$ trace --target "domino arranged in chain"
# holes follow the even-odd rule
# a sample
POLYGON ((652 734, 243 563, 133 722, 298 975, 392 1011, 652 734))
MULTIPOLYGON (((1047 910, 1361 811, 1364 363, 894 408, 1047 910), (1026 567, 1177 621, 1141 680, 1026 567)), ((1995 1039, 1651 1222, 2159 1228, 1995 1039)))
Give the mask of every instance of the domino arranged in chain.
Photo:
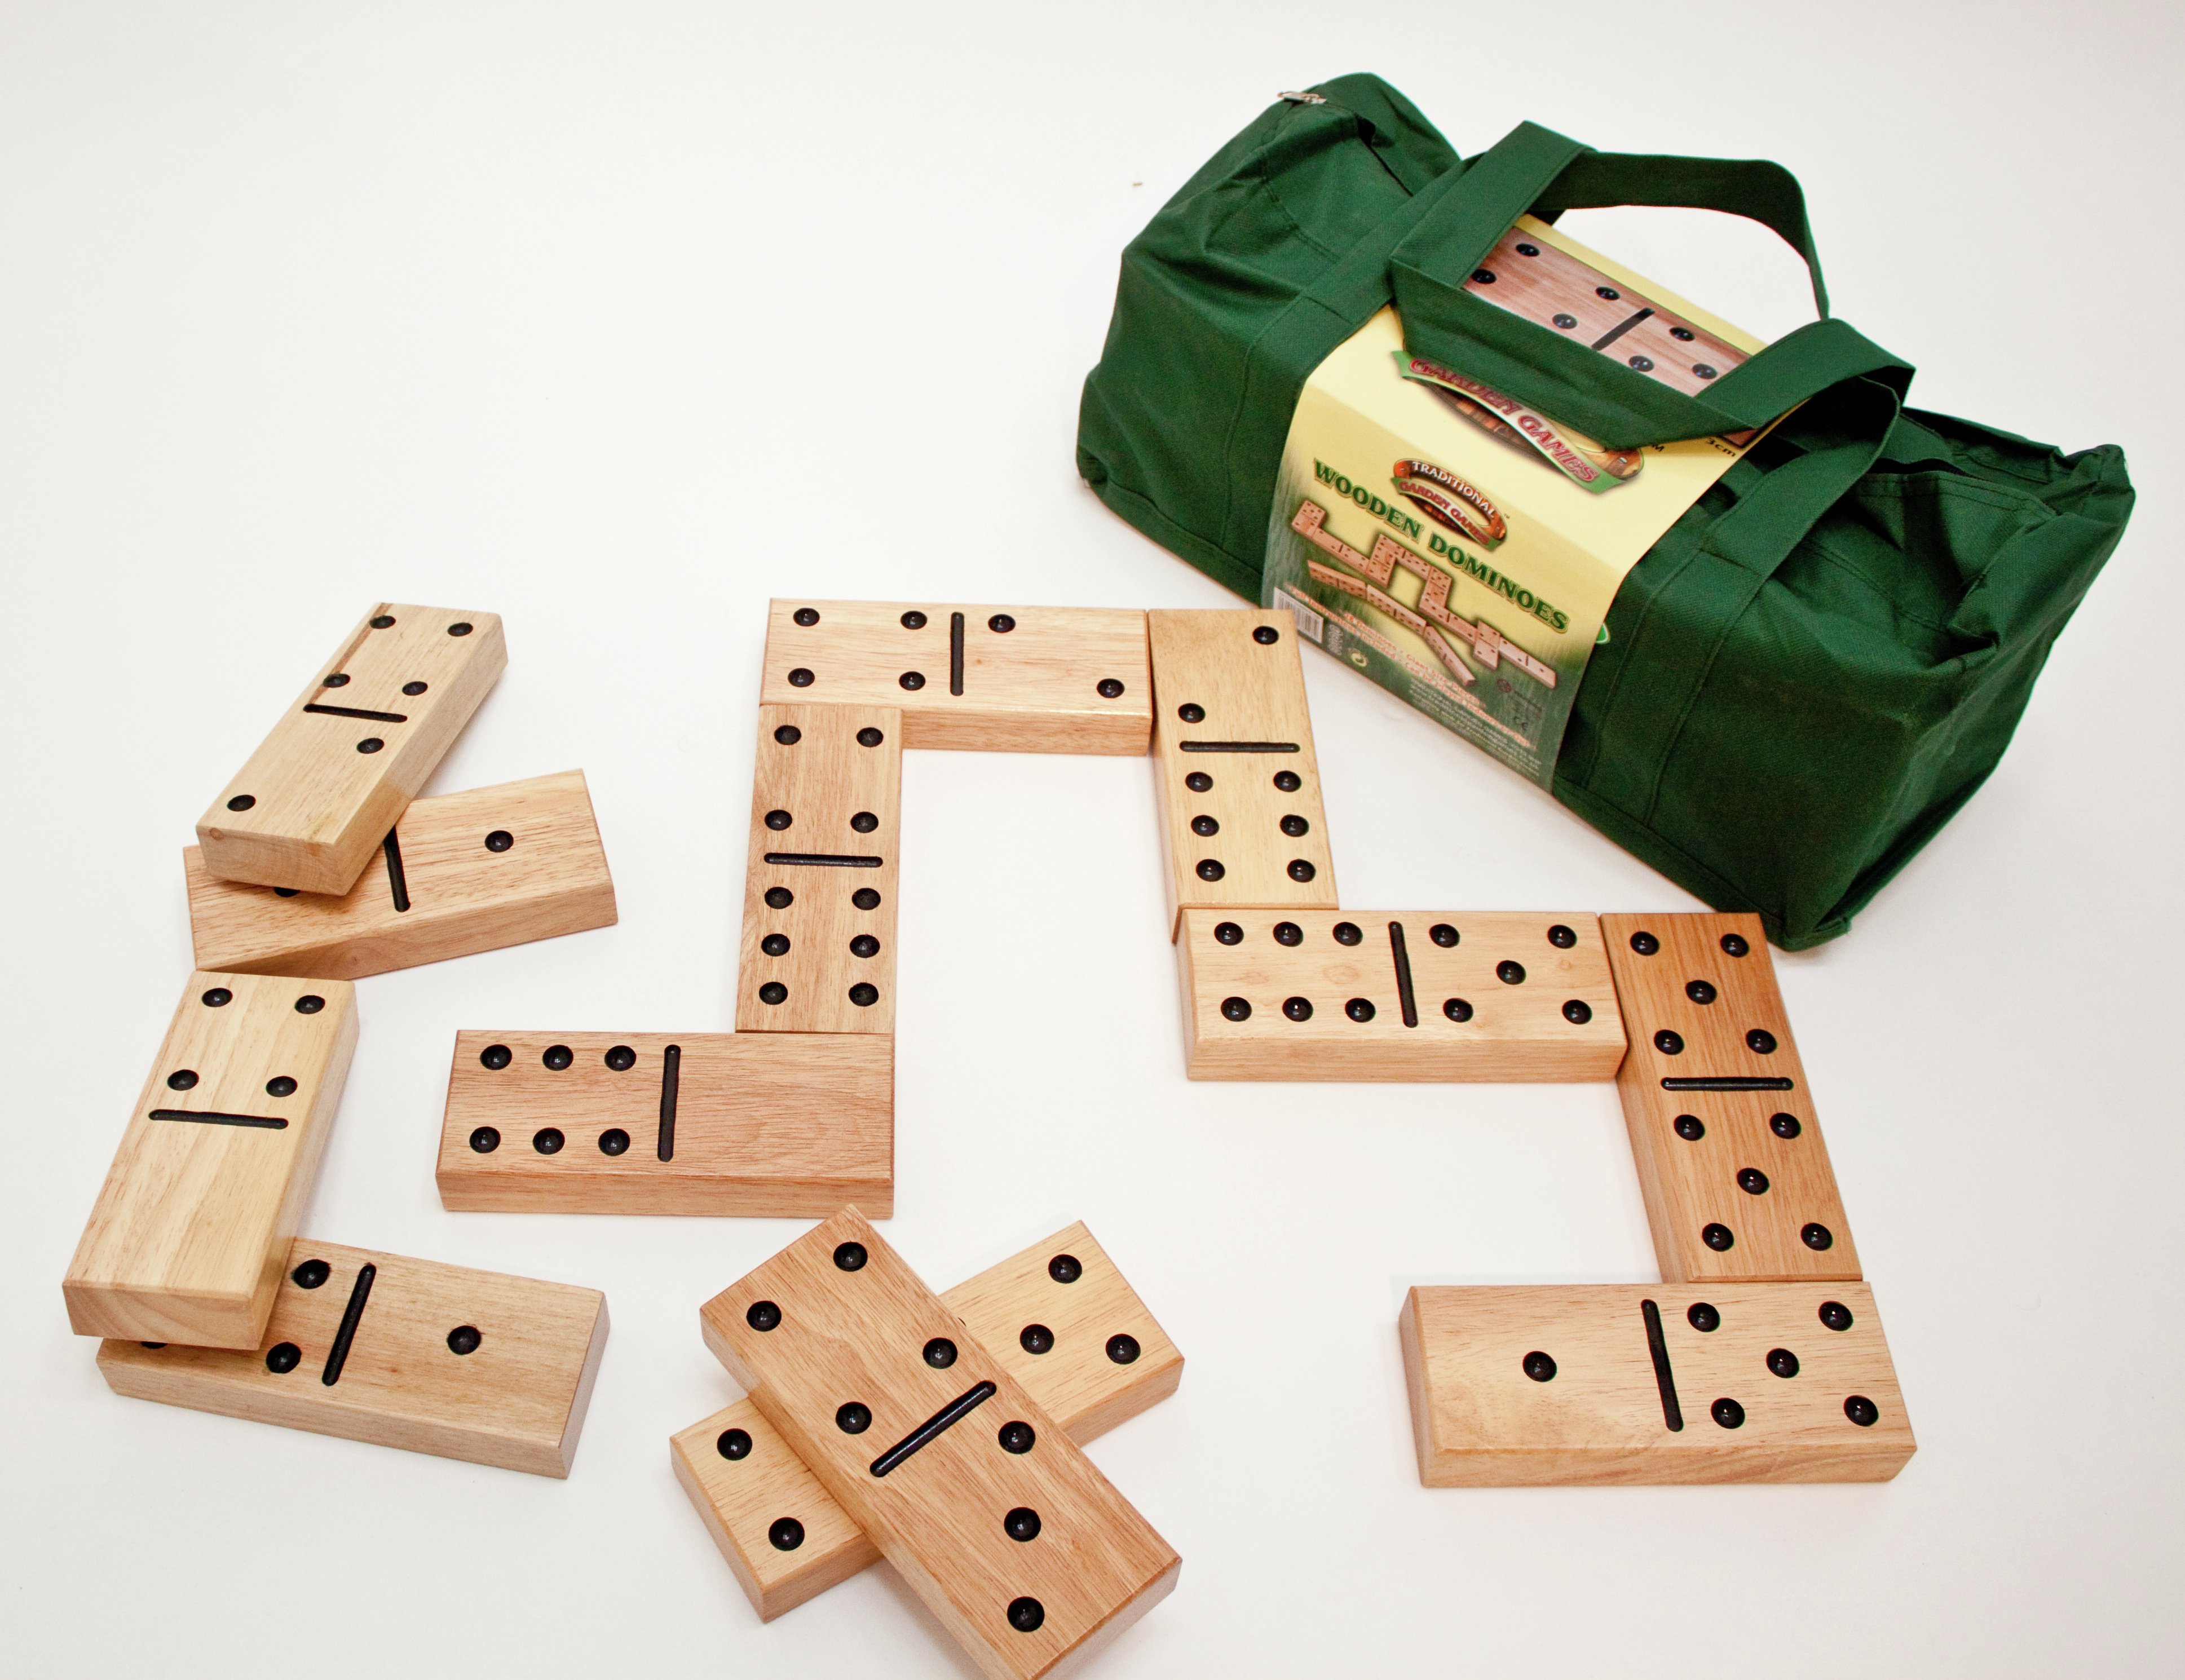
POLYGON ((422 1261, 300 1238, 283 1246, 278 1292, 262 1334, 243 1352, 114 1338, 102 1344, 97 1361, 110 1387, 126 1396, 558 1478, 568 1476, 609 1328, 605 1298, 597 1291, 422 1261))
POLYGON ((819 1225, 700 1309, 704 1338, 796 1457, 986 1672, 997 1677, 1042 1676, 1107 1644, 1174 1588, 1179 1557, 1082 1454, 1062 1425, 957 1313, 927 1288, 853 1208, 819 1225))
POLYGON ((617 920, 614 890, 582 771, 571 772, 412 801, 379 844, 381 859, 340 896, 223 880, 206 868, 201 847, 183 854, 193 941, 198 967, 227 971, 352 979, 612 924, 617 920))
POLYGON ((1862 1283, 1710 1283, 1520 1287, 1413 1287, 1400 1319, 1421 1480, 1427 1487, 1559 1484, 1876 1481, 1894 1477, 1915 1447, 1871 1292, 1862 1283))
MULTIPOLYGON (((942 1301, 1079 1446, 1172 1394, 1182 1377, 1183 1357, 1081 1222, 943 1293, 942 1301)), ((672 1461, 678 1476, 762 1620, 770 1621, 879 1560, 879 1550, 750 1399, 746 1398, 672 1437, 672 1461)))
POLYGON ((215 879, 323 894, 346 894, 506 666, 501 620, 495 615, 381 602, 358 624, 197 824, 203 868, 215 879))
POLYGON ((1916 1448, 1871 1291, 1864 1283, 1758 919, 1747 914, 1607 915, 1601 922, 1631 1046, 1617 1075, 1663 1281, 1658 1286, 1413 1288, 1399 1320, 1422 1479, 1428 1486, 1582 1482, 1886 1480, 1898 1472, 1916 1448))
POLYGON ((760 706, 736 1012, 739 1032, 892 1034, 902 712, 891 706, 768 705, 760 706))
POLYGON ((1338 901, 1294 621, 1286 611, 1154 611, 1146 615, 1156 707, 1154 741, 1171 939, 1186 910, 1211 907, 1335 909, 1338 901))
POLYGON ((770 604, 761 699, 767 706, 805 703, 894 708, 902 712, 902 747, 919 749, 1138 756, 1146 752, 1152 713, 1143 612, 1132 610, 775 600, 770 604))
POLYGON ((1592 916, 1502 913, 1224 910, 1187 909, 1176 944, 1190 1078, 1309 1080, 1608 1080, 1624 1058, 1624 1035, 1597 921, 1592 916))
POLYGON ((1607 915, 1601 918, 1610 963, 1631 1025, 1631 1047, 1617 1078, 1662 1275, 1668 1281, 1857 1281, 1861 1269, 1759 919, 1751 915, 1607 915))

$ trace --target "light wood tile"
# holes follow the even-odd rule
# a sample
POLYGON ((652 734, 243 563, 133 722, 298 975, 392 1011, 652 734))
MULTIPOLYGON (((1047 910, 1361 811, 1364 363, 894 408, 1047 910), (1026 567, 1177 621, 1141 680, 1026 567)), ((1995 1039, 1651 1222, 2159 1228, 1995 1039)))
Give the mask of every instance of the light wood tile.
POLYGON ((1584 913, 1187 909, 1177 945, 1189 1072, 1192 1079, 1340 1081, 1601 1080, 1613 1077, 1625 1043, 1596 918, 1584 913))
POLYGON ((200 971, 192 974, 119 1146, 64 1280, 64 1294, 75 1333, 234 1348, 255 1347, 271 1310, 282 1259, 307 1199, 344 1084, 359 1030, 353 988, 347 981, 286 979, 200 971))
POLYGON ((909 748, 1137 756, 1148 751, 1151 698, 1143 612, 1138 611, 878 602, 776 600, 771 603, 762 699, 773 706, 806 701, 900 708, 905 745, 909 748))
POLYGON ((601 1292, 298 1238, 284 1250, 285 1269, 270 1322, 254 1348, 243 1353, 109 1339, 99 1348, 98 1366, 116 1393, 279 1426, 559 1478, 568 1476, 609 1328, 601 1292))
POLYGON ((892 1038, 875 1034, 687 1034, 462 1030, 456 1037, 436 1175, 444 1208, 474 1211, 819 1217, 852 1197, 886 1214, 892 1208, 892 1038))
POLYGON ((896 917, 902 716, 897 709, 846 705, 761 706, 735 1024, 739 1032, 892 1033, 896 917))
POLYGON ((701 1309, 707 1341, 797 1454, 986 1673, 998 1677, 1041 1676, 1088 1655, 1171 1590, 1180 1565, 1175 1554, 1092 1465, 1013 1375, 902 1262, 854 1208, 819 1226, 701 1309))
POLYGON ((1182 909, 1202 907, 1334 908, 1338 904, 1294 620, 1283 611, 1158 611, 1147 615, 1155 695, 1154 745, 1171 939, 1178 933, 1182 909))
POLYGON ((1601 918, 1608 957, 1629 1032, 1630 1050, 1618 1080, 1662 1275, 1673 1279, 1858 1279, 1860 1265, 1760 923, 1753 915, 1615 914, 1601 918), (1669 1086, 1696 1080, 1733 1088, 1673 1091, 1669 1086))
MULTIPOLYGON (((1182 1376, 1183 1357, 1081 1222, 945 1292, 942 1302, 1080 1446, 1174 1392, 1182 1376)), ((747 1398, 671 1437, 675 1471, 761 1618, 768 1621, 879 1560, 878 1550, 747 1398)))
POLYGON ((219 879, 205 869, 199 847, 185 849, 185 872, 196 957, 200 966, 234 972, 356 978, 612 924, 617 920, 614 891, 582 771, 570 772, 413 801, 382 846, 382 857, 344 896, 306 894, 219 879))
POLYGON ((495 614, 380 602, 355 627, 200 820, 196 829, 205 870, 220 879, 322 894, 347 894, 500 675, 507 661, 501 621, 495 614))
POLYGON ((1427 1487, 1684 1482, 1875 1481, 1894 1477, 1915 1445, 1870 1290, 1859 1282, 1760 1284, 1710 1283, 1595 1287, 1416 1287, 1409 1292, 1400 1324, 1422 1481, 1427 1487))

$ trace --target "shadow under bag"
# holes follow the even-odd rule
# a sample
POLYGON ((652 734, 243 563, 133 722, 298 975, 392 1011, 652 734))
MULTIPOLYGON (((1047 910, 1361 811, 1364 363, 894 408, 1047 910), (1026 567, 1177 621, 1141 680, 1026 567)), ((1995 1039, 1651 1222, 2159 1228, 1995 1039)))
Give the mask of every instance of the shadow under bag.
POLYGON ((1830 940, 1979 788, 2000 759, 2054 639, 2121 537, 2134 497, 2118 447, 2069 454, 1970 422, 1904 406, 1913 369, 1830 315, 1796 179, 1769 163, 1601 153, 1530 124, 1465 161, 1405 98, 1374 75, 1347 75, 1271 108, 1202 168, 1126 248, 1104 357, 1085 383, 1078 442, 1079 471, 1114 511, 1227 587, 1258 602, 1277 473, 1299 393, 1316 366, 1383 307, 1394 304, 1409 352, 1458 369, 1612 449, 1713 436, 1789 416, 1689 509, 1627 575, 1579 689, 1553 775, 1556 797, 1618 844, 1719 910, 1757 912, 1776 943, 1797 950, 1830 940), (1808 261, 1820 316, 1690 396, 1464 292, 1461 283, 1519 215, 1616 204, 1679 205, 1741 214, 1774 229, 1808 261))

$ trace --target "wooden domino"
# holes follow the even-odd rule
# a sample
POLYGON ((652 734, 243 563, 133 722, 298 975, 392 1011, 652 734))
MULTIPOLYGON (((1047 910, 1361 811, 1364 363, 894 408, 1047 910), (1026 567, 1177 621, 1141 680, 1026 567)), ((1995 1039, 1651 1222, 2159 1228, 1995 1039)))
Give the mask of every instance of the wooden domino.
POLYGON ((500 675, 507 662, 501 622, 496 615, 382 602, 366 615, 200 820, 197 830, 204 867, 214 878, 313 893, 346 895, 500 675))
POLYGON ((1152 720, 1144 613, 1139 611, 777 600, 771 603, 761 700, 769 706, 807 702, 896 708, 902 713, 902 745, 909 748, 1136 756, 1147 752, 1152 720))
POLYGON ((1338 900, 1294 620, 1280 610, 1158 611, 1147 615, 1155 699, 1154 737, 1171 939, 1177 935, 1182 910, 1200 907, 1335 908, 1338 900))
POLYGON ((1059 1423, 852 1208, 821 1225, 701 1309, 705 1338, 792 1450, 987 1675, 1042 1676, 1104 1644, 1173 1588, 1179 1558, 1088 1461, 1059 1423))
POLYGON ((228 1348, 255 1348, 272 1309, 282 1262, 316 1172, 358 1037, 353 986, 341 980, 306 980, 198 971, 191 976, 64 1280, 64 1298, 75 1333, 228 1348))
POLYGON ((382 867, 367 870, 344 896, 308 894, 221 879, 205 868, 200 847, 186 848, 184 856, 193 938, 198 967, 234 972, 353 979, 614 924, 617 915, 613 888, 581 770, 413 801, 381 843, 382 867))
MULTIPOLYGON (((942 1302, 1080 1446, 1174 1393, 1182 1374, 1183 1357, 1081 1222, 947 1292, 942 1302)), ((747 1398, 671 1437, 672 1461, 677 1475, 763 1621, 771 1620, 879 1560, 879 1550, 747 1398)))
POLYGON ((1618 1080, 1662 1276, 1673 1280, 1852 1280, 1862 1273, 1758 918, 1729 914, 1610 914, 1601 918, 1608 956, 1631 1044, 1618 1080))
POLYGON ((264 1336, 247 1352, 109 1339, 97 1361, 111 1389, 125 1396, 557 1478, 568 1476, 609 1328, 604 1296, 599 1292, 299 1239, 282 1249, 285 1270, 264 1336))
POLYGON ((819 1218, 852 1198, 886 1215, 892 1211, 892 1037, 875 1034, 562 1033, 463 1030, 456 1037, 436 1173, 443 1207, 453 1210, 819 1218))
POLYGON ((1528 216, 1506 233, 1464 285, 1466 292, 1616 360, 1657 382, 1695 396, 1747 360, 1747 354, 1698 324, 1590 265, 1548 232, 1545 226, 1528 216))
POLYGON ((1624 1056, 1624 1035, 1598 923, 1592 915, 1505 913, 1223 910, 1186 909, 1177 944, 1189 1077, 1200 1080, 1606 1080, 1624 1056))
POLYGON ((1879 1481, 1896 1476, 1916 1446, 1870 1290, 1859 1282, 1707 1283, 1599 1287, 1414 1287, 1406 1298, 1400 1327, 1422 1481, 1427 1487, 1684 1482, 1879 1481))
POLYGON ((896 900, 902 714, 893 707, 796 703, 761 706, 735 1020, 739 1032, 892 1033, 894 1009, 896 900))

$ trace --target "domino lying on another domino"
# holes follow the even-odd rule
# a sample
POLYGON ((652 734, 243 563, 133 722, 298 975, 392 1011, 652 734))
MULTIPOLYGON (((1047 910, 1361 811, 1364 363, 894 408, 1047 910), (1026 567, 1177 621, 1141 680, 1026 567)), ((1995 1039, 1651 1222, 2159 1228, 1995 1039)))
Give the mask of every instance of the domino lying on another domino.
MULTIPOLYGON (((1081 1222, 947 1292, 941 1300, 1080 1446, 1173 1393, 1182 1376, 1183 1357, 1081 1222)), ((682 1431, 671 1439, 673 1467, 762 1620, 770 1621, 879 1560, 880 1551, 748 1398, 682 1431)))
POLYGON ((988 1675, 1042 1676, 1104 1645, 1174 1588, 1179 1558, 1092 1465, 1019 1372, 1028 1360, 1073 1350, 1048 1387, 1089 1427, 1126 1415, 1172 1387, 1181 1359, 1104 1263, 1098 1300, 1135 1327, 1093 1341, 1110 1322, 1106 1312, 1079 1308, 1064 1293, 1087 1281, 1077 1226, 1059 1238, 1071 1248, 1031 1251, 1048 1281, 1042 1291, 1021 1256, 958 1291, 964 1313, 932 1295, 853 1208, 819 1226, 701 1309, 703 1335, 773 1433, 737 1424, 715 1432, 715 1455, 730 1472, 704 1464, 702 1437, 715 1418, 677 1438, 677 1466, 763 1616, 775 1614, 863 1566, 876 1547, 988 1675), (792 1500, 807 1515, 769 1517, 768 1547, 792 1554, 813 1543, 812 1563, 784 1577, 768 1568, 749 1527, 773 1498, 792 1500), (1022 1355, 1003 1359, 980 1330, 996 1326, 1001 1346, 1023 1311, 1050 1314, 1014 1331, 1022 1355), (1152 1357, 1146 1377, 1120 1384, 1099 1368, 1102 1356, 1126 1370, 1152 1357))

